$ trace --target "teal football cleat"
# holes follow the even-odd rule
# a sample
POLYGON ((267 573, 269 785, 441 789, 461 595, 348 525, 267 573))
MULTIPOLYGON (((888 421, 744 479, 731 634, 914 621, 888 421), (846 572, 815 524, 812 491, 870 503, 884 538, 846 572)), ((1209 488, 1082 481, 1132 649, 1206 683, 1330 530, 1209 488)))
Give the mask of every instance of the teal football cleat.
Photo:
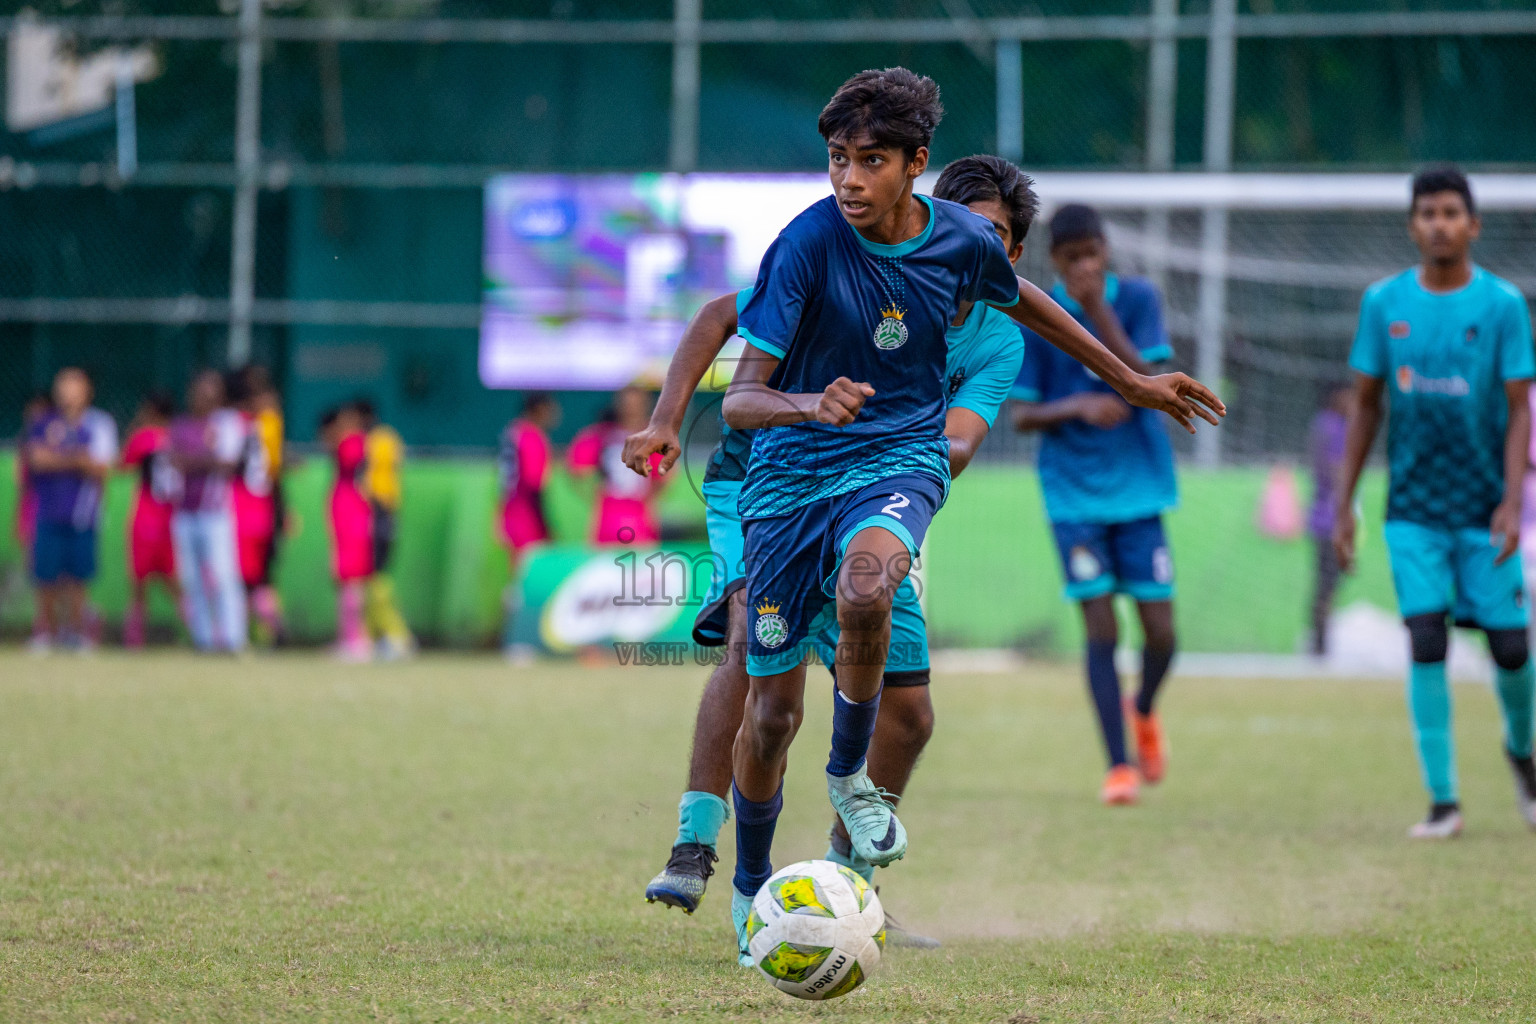
POLYGON ((672 849, 669 860, 663 871, 653 878, 646 888, 645 897, 648 902, 660 902, 669 907, 678 907, 690 915, 698 908, 705 894, 707 882, 714 872, 713 863, 719 860, 713 849, 700 843, 677 843, 672 849))
POLYGON ((848 868, 863 877, 866 882, 873 885, 875 866, 854 854, 848 839, 838 834, 834 828, 829 835, 829 846, 824 858, 828 861, 848 868))
POLYGON ((861 767, 855 774, 844 777, 827 775, 829 798, 850 836, 853 853, 874 866, 885 866, 903 857, 907 848, 907 836, 895 813, 890 793, 874 785, 869 779, 865 768, 861 767))
MULTIPOLYGON (((744 895, 737 890, 733 883, 732 888, 732 918, 736 933, 738 961, 742 967, 754 967, 755 963, 749 951, 749 923, 752 917, 752 898, 744 895)), ((761 920, 757 925, 761 928, 761 920)))

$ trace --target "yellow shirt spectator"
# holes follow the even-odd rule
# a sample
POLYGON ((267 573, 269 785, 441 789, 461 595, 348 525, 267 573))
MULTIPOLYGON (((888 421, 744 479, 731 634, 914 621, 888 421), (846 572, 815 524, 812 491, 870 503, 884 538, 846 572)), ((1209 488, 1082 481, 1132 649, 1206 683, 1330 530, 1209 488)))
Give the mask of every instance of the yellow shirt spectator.
POLYGON ((272 479, 276 479, 281 472, 283 456, 283 418, 278 410, 267 408, 256 413, 253 421, 254 431, 266 457, 269 474, 272 479))
POLYGON ((400 468, 404 458, 404 445, 400 436, 393 428, 381 424, 370 430, 366 436, 366 470, 364 482, 368 495, 378 504, 391 511, 397 510, 401 500, 401 489, 400 468))

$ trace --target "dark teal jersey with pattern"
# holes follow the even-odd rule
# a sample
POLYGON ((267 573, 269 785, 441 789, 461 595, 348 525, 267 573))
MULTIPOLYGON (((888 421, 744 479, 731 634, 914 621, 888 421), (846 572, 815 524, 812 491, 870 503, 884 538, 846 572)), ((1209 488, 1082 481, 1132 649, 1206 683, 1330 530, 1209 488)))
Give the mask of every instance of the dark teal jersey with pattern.
POLYGON ((1486 526, 1504 491, 1503 453, 1509 411, 1503 383, 1536 376, 1529 310, 1518 288, 1477 266, 1468 285, 1451 293, 1433 293, 1422 287, 1416 267, 1372 285, 1362 299, 1359 324, 1349 362, 1356 371, 1386 381, 1389 406, 1388 449, 1390 472, 1387 518, 1449 529, 1486 526))

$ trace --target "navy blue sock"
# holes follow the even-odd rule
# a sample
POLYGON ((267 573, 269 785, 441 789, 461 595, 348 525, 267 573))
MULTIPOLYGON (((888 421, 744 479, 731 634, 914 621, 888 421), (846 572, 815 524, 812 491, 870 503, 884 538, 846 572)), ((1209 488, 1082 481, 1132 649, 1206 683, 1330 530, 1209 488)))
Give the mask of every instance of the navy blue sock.
POLYGON ((867 702, 853 703, 834 685, 834 698, 832 742, 827 769, 828 774, 839 777, 851 776, 864 765, 869 744, 876 724, 880 699, 880 692, 867 702))
POLYGON ((1087 672, 1089 685, 1111 766, 1127 763, 1124 735, 1122 703, 1119 680, 1115 665, 1115 643, 1111 641, 1090 641, 1087 646, 1087 672))
POLYGON ((759 802, 748 800, 736 788, 733 781, 731 793, 736 815, 737 861, 733 881, 735 888, 745 896, 754 897, 773 873, 771 862, 771 849, 777 819, 782 809, 782 782, 777 792, 769 801, 759 802))
POLYGON ((1142 654, 1142 676, 1141 685, 1135 701, 1137 711, 1144 716, 1152 713, 1157 693, 1168 672, 1174 657, 1175 649, 1146 647, 1142 654))

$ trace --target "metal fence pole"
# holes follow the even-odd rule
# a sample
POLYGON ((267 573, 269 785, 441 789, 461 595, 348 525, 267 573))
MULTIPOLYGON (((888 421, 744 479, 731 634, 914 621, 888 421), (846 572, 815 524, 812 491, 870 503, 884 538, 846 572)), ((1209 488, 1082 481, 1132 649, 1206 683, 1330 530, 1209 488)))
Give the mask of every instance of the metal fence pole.
POLYGON ((671 170, 681 172, 694 170, 698 162, 700 82, 700 26, 702 18, 702 0, 675 0, 669 164, 671 170))
MULTIPOLYGON (((1154 0, 1152 10, 1153 37, 1149 49, 1147 93, 1148 97, 1146 151, 1146 166, 1149 171, 1166 172, 1173 168, 1177 81, 1177 28, 1178 0, 1154 0)), ((1166 273, 1169 242, 1169 212, 1166 207, 1153 207, 1146 212, 1144 262, 1147 274, 1161 290, 1166 289, 1166 273)))
POLYGON ((232 368, 242 366, 250 361, 252 312, 255 288, 256 222, 260 150, 261 28, 262 0, 241 0, 239 20, 238 75, 235 152, 237 177, 232 224, 229 333, 227 359, 232 368))
POLYGON ((1022 162, 1024 145, 1024 121, 1022 67, 1022 42, 1018 39, 998 39, 995 44, 996 60, 996 142, 998 155, 1016 163, 1022 162))
MULTIPOLYGON (((1235 82, 1236 36, 1236 0, 1212 0, 1208 40, 1204 138, 1204 163, 1207 171, 1226 173, 1231 170, 1235 82)), ((1228 229, 1228 209, 1224 206, 1207 205, 1202 212, 1201 261, 1198 301, 1198 341, 1197 374, 1209 387, 1221 388, 1225 362, 1225 326, 1228 229)), ((1221 460, 1221 430, 1202 430, 1197 437, 1196 459, 1204 467, 1218 466, 1221 460)))

